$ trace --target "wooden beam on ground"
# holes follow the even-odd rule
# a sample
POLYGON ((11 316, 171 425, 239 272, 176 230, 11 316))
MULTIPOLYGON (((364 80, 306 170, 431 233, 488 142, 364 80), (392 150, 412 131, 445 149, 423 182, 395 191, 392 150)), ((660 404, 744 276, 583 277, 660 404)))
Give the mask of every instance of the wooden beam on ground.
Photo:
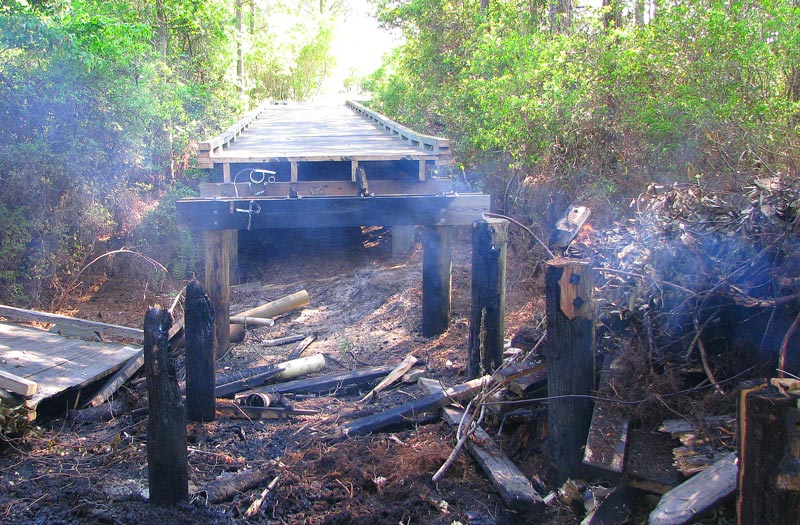
POLYGON ((185 356, 186 378, 186 414, 189 421, 204 422, 214 421, 215 416, 215 373, 217 346, 218 342, 215 333, 215 316, 213 307, 203 288, 195 279, 187 284, 184 319, 185 323, 185 356))
POLYGON ((358 401, 358 403, 365 403, 374 399, 375 395, 399 380, 412 368, 417 364, 418 360, 414 355, 408 355, 382 380, 368 393, 363 398, 358 401))
POLYGON ((313 334, 303 339, 288 355, 286 359, 291 360, 299 358, 306 349, 313 343, 316 338, 316 334, 313 334))
POLYGON ((793 393, 770 386, 741 390, 739 407, 739 455, 737 513, 738 525, 786 525, 800 523, 800 411, 797 407, 800 397, 796 388, 793 393))
MULTIPOLYGON (((737 483, 738 469, 736 453, 732 452, 711 466, 663 495, 655 509, 649 514, 648 525, 683 525, 692 523, 704 515, 729 499, 735 494, 737 483)), ((761 497, 755 495, 749 497, 761 497)))
POLYGON ((612 401, 606 401, 602 399, 614 399, 616 395, 615 382, 619 374, 618 357, 614 355, 608 355, 601 373, 597 397, 601 399, 596 400, 585 448, 583 463, 588 466, 618 475, 622 473, 625 465, 625 460, 629 423, 628 417, 622 406, 612 401))
POLYGON ((230 236, 226 230, 205 231, 205 288, 214 311, 215 325, 215 331, 217 342, 217 356, 220 358, 226 355, 231 341, 231 330, 229 321, 230 313, 230 259, 229 255, 230 245, 230 236))
POLYGON ((446 331, 449 325, 451 310, 452 264, 451 244, 452 228, 448 226, 428 226, 425 231, 423 254, 423 279, 422 332, 425 337, 438 335, 446 331))
POLYGON ((349 372, 325 375, 315 378, 298 380, 272 385, 262 388, 257 392, 288 394, 327 394, 351 386, 371 383, 388 374, 395 367, 389 365, 359 369, 349 372))
POLYGON ((461 400, 476 394, 493 379, 488 375, 458 385, 393 408, 386 411, 375 414, 339 426, 339 432, 342 437, 349 437, 367 434, 381 430, 385 427, 410 421, 419 414, 440 408, 453 402, 461 400))
POLYGON ((55 324, 59 326, 65 331, 74 331, 85 333, 99 334, 129 339, 141 344, 143 337, 143 330, 139 329, 110 324, 51 313, 18 308, 4 305, 0 305, 0 316, 16 322, 37 322, 55 324))
POLYGON ((209 503, 214 504, 229 500, 235 496, 243 492, 254 488, 262 484, 272 475, 272 470, 265 468, 260 469, 248 470, 232 474, 227 474, 219 477, 207 485, 198 495, 209 503))
MULTIPOLYGON (((507 507, 520 511, 538 509, 544 506, 543 499, 533 487, 530 481, 503 452, 500 448, 482 428, 478 427, 472 435, 470 439, 466 441, 465 446, 487 476, 507 507)), ((464 411, 449 407, 442 407, 442 416, 451 427, 458 427, 463 416, 464 411)), ((432 394, 444 391, 439 381, 424 378, 419 380, 420 387, 428 394, 432 394)))
POLYGON ((315 355, 283 362, 277 364, 241 370, 218 377, 216 381, 215 397, 225 397, 240 392, 260 387, 269 380, 275 380, 284 381, 292 379, 321 370, 327 365, 323 354, 315 354, 315 355))
MULTIPOLYGON (((300 291, 248 310, 237 315, 247 317, 272 318, 309 304, 309 293, 305 290, 300 291)), ((230 325, 230 339, 233 343, 242 341, 244 337, 245 329, 242 324, 230 325)))
POLYGON ((475 221, 472 225, 472 301, 467 363, 467 377, 472 378, 493 373, 503 362, 505 304, 506 253, 508 221, 501 219, 490 218, 475 221))
POLYGON ((147 312, 144 321, 144 357, 147 382, 149 415, 147 429, 147 448, 149 499, 151 503, 164 506, 173 505, 188 499, 188 474, 186 429, 183 403, 168 348, 168 333, 172 323, 172 317, 169 311, 154 307, 147 312))
POLYGON ((243 325, 245 329, 252 327, 269 327, 274 326, 275 322, 274 319, 268 318, 251 317, 245 316, 231 316, 229 320, 230 320, 231 325, 238 324, 243 325))
POLYGON ((38 383, 5 371, 0 370, 0 388, 4 389, 12 393, 25 397, 31 397, 38 391, 38 383))
POLYGON ((545 277, 547 325, 546 357, 548 365, 548 421, 549 437, 553 452, 552 460, 556 466, 560 481, 578 476, 582 463, 582 450, 585 445, 592 414, 592 402, 585 397, 571 397, 592 395, 594 387, 594 307, 592 295, 593 283, 589 262, 571 259, 561 258, 548 261, 545 277))
POLYGON ((231 402, 218 401, 216 404, 216 410, 218 414, 228 417, 235 418, 255 420, 264 419, 284 419, 298 415, 313 415, 319 412, 312 410, 295 409, 287 407, 259 407, 242 405, 231 402))
POLYGON ((280 346, 286 344, 303 340, 307 336, 300 334, 293 335, 272 339, 267 339, 260 342, 261 345, 266 347, 275 346, 280 346))
POLYGON ((139 371, 144 364, 144 354, 143 350, 127 361, 125 365, 107 380, 97 393, 88 401, 82 406, 85 408, 96 407, 101 405, 107 401, 117 390, 135 374, 139 371))

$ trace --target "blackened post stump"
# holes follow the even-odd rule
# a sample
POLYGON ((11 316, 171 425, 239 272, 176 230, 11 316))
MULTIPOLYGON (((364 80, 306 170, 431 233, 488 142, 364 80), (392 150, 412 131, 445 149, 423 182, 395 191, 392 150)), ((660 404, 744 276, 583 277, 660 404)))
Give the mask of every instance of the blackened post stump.
POLYGON ((490 218, 475 221, 472 225, 472 302, 468 350, 467 377, 470 379, 493 373, 501 365, 503 360, 506 269, 506 253, 508 233, 508 220, 490 218))
POLYGON ((423 247, 423 293, 422 332, 425 337, 437 336, 447 330, 450 321, 451 307, 452 262, 451 247, 451 236, 452 226, 430 226, 426 228, 423 247))
POLYGON ((790 392, 784 393, 773 387, 758 387, 744 390, 740 393, 739 415, 739 467, 737 513, 739 525, 784 525, 800 523, 800 410, 798 406, 800 396, 790 392))
POLYGON ((208 422, 215 420, 215 366, 217 343, 216 339, 214 309, 203 288, 197 281, 193 280, 186 287, 185 322, 186 376, 186 398, 187 418, 192 421, 208 422))
POLYGON ((546 355, 548 366, 548 412, 549 440, 554 462, 561 480, 577 475, 581 468, 582 458, 592 414, 592 403, 590 399, 563 396, 589 396, 594 388, 594 308, 592 295, 593 283, 589 262, 566 258, 558 258, 548 262, 545 279, 546 291, 547 333, 546 355))
POLYGON ((149 409, 147 436, 148 477, 150 501, 157 505, 172 505, 188 499, 188 479, 186 429, 183 404, 168 346, 169 330, 172 324, 172 317, 169 311, 156 306, 147 311, 144 321, 144 359, 148 393, 149 409))

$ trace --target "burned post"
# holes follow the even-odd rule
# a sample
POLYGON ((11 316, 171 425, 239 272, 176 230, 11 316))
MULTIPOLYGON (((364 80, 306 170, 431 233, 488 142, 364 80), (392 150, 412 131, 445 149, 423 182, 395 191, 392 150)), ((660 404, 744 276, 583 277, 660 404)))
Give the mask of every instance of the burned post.
POLYGON ((440 334, 447 330, 450 321, 451 305, 451 280, 452 276, 451 241, 451 226, 428 226, 425 231, 423 259, 423 294, 422 331, 424 336, 429 337, 440 334))
POLYGON ((795 524, 800 522, 800 411, 798 407, 800 380, 785 380, 784 384, 779 384, 779 388, 764 386, 741 390, 739 407, 739 467, 737 513, 739 525, 772 525, 795 524))
POLYGON ((489 218, 475 221, 472 225, 472 301, 468 350, 467 375, 470 379, 492 373, 502 364, 505 320, 506 251, 508 234, 508 220, 489 218))
POLYGON ((149 411, 147 435, 148 478, 150 501, 157 505, 171 505, 188 499, 188 477, 186 432, 184 410, 175 372, 168 346, 168 333, 173 321, 169 311, 157 306, 148 311, 144 320, 144 363, 147 380, 149 411))
POLYGON ((592 294, 593 284, 589 262, 566 258, 558 258, 548 262, 545 276, 546 296, 547 334, 546 355, 548 366, 548 411, 549 440, 555 465, 562 480, 576 475, 581 466, 583 453, 582 448, 585 444, 592 415, 592 402, 586 398, 569 396, 589 396, 594 388, 594 311, 592 294))
POLYGON ((186 383, 186 411, 188 420, 200 422, 208 422, 215 420, 215 367, 217 343, 214 319, 214 308, 201 285, 195 279, 187 285, 185 311, 186 383))

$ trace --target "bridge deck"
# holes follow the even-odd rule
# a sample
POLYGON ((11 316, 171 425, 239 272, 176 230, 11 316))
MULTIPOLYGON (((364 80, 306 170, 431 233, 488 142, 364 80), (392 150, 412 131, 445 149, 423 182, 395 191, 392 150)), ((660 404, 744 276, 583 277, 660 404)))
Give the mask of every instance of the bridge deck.
POLYGON ((416 133, 354 102, 349 102, 345 105, 277 105, 263 104, 221 135, 199 144, 201 167, 212 167, 216 164, 290 162, 428 160, 437 161, 449 158, 449 143, 446 139, 416 133))
POLYGON ((26 401, 26 407, 33 411, 42 400, 72 389, 85 386, 115 371, 140 350, 138 346, 127 346, 120 343, 84 341, 80 339, 68 338, 39 329, 7 323, 0 323, 0 371, 20 377, 37 384, 36 392, 26 401))

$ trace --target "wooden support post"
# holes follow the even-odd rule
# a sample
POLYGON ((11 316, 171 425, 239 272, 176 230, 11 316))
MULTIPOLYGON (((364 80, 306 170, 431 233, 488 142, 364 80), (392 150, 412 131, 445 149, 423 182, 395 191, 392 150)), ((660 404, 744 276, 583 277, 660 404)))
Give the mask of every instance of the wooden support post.
POLYGON ((448 226, 430 226, 426 228, 424 241, 423 266, 423 285, 422 332, 425 337, 437 336, 447 330, 450 321, 451 305, 451 281, 452 277, 451 250, 451 234, 452 228, 448 226))
POLYGON ((412 252, 414 247, 414 239, 415 227, 412 225, 395 225, 391 227, 392 247, 392 257, 396 258, 406 256, 412 252))
POLYGON ((208 422, 215 420, 215 365, 217 344, 214 321, 214 309, 208 297, 200 284, 194 280, 187 284, 185 308, 186 389, 187 418, 192 421, 208 422))
POLYGON ((589 262, 563 258, 548 261, 545 278, 546 294, 547 333, 546 355, 548 366, 548 423, 552 458, 561 481, 578 475, 583 455, 582 448, 585 444, 592 415, 592 404, 590 399, 566 397, 576 395, 590 396, 594 387, 594 309, 592 296, 593 282, 589 262))
POLYGON ((230 309, 229 237, 227 230, 207 230, 205 234, 205 287, 214 311, 215 327, 217 342, 217 354, 220 358, 226 354, 230 343, 230 327, 229 323, 230 309))
POLYGON ((228 230, 229 240, 229 251, 230 263, 229 261, 230 275, 229 282, 235 284, 240 284, 239 259, 238 239, 239 235, 237 230, 228 230))
POLYGON ((739 525, 784 525, 800 523, 800 411, 797 407, 799 396, 794 393, 786 394, 773 387, 742 390, 740 395, 739 416, 739 467, 737 513, 739 525))
POLYGON ((168 335, 172 322, 172 317, 169 312, 157 306, 150 309, 144 318, 144 356, 148 395, 149 410, 147 439, 148 478, 150 501, 157 505, 172 505, 188 499, 188 476, 186 430, 183 404, 175 373, 174 365, 169 354, 168 335))
POLYGON ((508 225, 507 220, 490 218, 475 221, 472 225, 472 302, 467 367, 467 378, 473 378, 492 373, 502 364, 504 341, 505 286, 506 272, 506 253, 508 225))

